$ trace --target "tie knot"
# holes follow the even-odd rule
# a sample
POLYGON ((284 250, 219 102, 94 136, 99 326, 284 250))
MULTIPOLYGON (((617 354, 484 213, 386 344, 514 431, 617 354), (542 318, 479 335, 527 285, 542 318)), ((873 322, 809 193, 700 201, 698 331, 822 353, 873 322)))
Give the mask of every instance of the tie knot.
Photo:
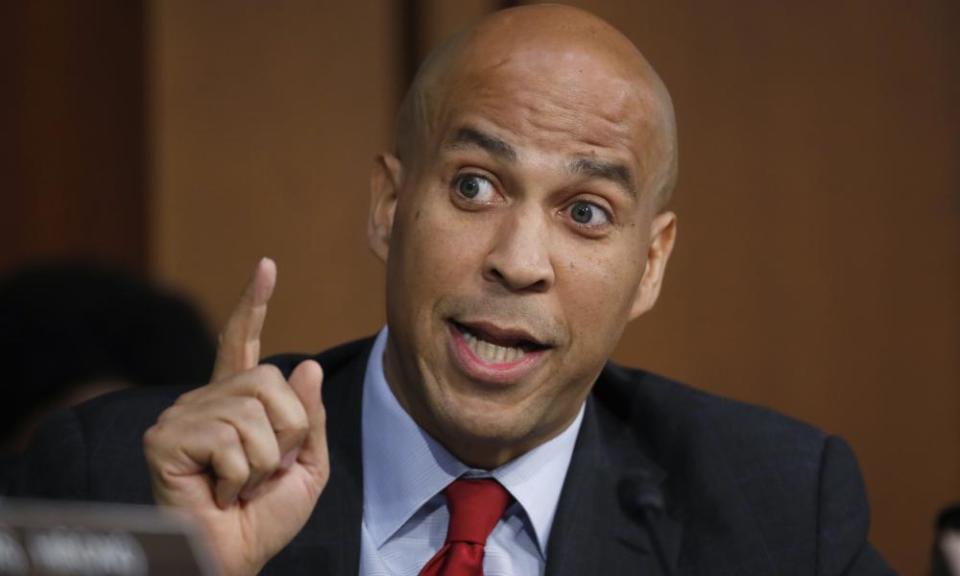
POLYGON ((511 497, 505 488, 494 479, 459 479, 448 485, 444 492, 447 500, 450 517, 446 542, 466 542, 484 545, 489 535, 506 509, 511 497))

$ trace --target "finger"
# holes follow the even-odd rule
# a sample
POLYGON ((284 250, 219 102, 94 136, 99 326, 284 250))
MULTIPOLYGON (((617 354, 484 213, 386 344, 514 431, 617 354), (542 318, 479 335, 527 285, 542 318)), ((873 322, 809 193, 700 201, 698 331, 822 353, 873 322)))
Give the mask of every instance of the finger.
POLYGON ((222 509, 226 509, 233 505, 237 500, 241 491, 249 478, 249 467, 247 458, 238 441, 219 448, 211 455, 211 465, 216 476, 215 493, 216 503, 222 509))
POLYGON ((259 361, 260 343, 260 336, 266 315, 268 302, 276 284, 277 270, 275 262, 267 257, 259 261, 249 282, 238 304, 229 318, 221 335, 213 376, 214 382, 232 374, 255 367, 259 361))
POLYGON ((307 435, 309 426, 308 413, 297 394, 277 367, 269 364, 263 364, 219 383, 215 390, 208 392, 211 401, 224 395, 246 398, 254 398, 262 404, 282 454, 302 444, 307 435))
POLYGON ((296 393, 308 415, 309 425, 308 433, 297 456, 297 462, 307 468, 318 482, 325 483, 329 475, 329 465, 326 432, 326 415, 321 396, 323 373, 321 366, 313 360, 308 360, 299 364, 291 375, 289 381, 289 385, 296 393))
POLYGON ((264 406, 260 401, 252 397, 236 397, 224 400, 208 407, 204 405, 201 417, 218 420, 235 428, 240 439, 247 462, 248 471, 247 478, 243 485, 241 494, 252 491, 277 470, 281 462, 281 453, 264 406))
POLYGON ((248 479, 249 471, 246 454, 236 428, 221 421, 206 419, 193 419, 187 416, 179 419, 175 424, 170 422, 156 424, 147 431, 144 440, 145 453, 152 468, 157 504, 177 504, 177 486, 182 484, 182 480, 194 477, 210 467, 216 479, 213 495, 218 506, 225 507, 232 503, 248 479))

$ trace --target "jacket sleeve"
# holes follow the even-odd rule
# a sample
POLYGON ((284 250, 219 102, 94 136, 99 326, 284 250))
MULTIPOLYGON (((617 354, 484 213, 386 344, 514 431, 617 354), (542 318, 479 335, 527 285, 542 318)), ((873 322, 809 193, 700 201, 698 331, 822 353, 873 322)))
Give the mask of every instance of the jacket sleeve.
POLYGON ((172 403, 184 389, 159 387, 124 390, 98 397, 84 404, 55 414, 41 426, 20 465, 19 476, 11 495, 22 497, 147 504, 153 503, 149 471, 143 451, 143 437, 145 430, 155 422, 160 412, 172 403))
POLYGON ((895 574, 868 540, 869 520, 869 507, 861 473, 853 451, 847 443, 837 436, 826 437, 822 455, 819 480, 817 542, 817 573, 823 576, 886 576, 895 574))
POLYGON ((29 448, 20 461, 17 475, 11 485, 10 495, 15 497, 32 498, 82 500, 87 499, 87 485, 86 460, 87 448, 81 424, 74 410, 66 410, 57 413, 46 420, 37 431, 29 448))

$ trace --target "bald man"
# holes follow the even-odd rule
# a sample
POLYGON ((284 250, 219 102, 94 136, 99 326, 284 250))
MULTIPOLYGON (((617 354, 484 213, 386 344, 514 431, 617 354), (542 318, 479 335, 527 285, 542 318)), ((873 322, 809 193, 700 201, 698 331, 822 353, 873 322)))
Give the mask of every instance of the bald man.
MULTIPOLYGON (((845 442, 768 411, 713 397, 645 372, 621 368, 607 361, 627 322, 647 312, 656 301, 676 234, 676 216, 665 208, 676 178, 677 150, 673 109, 666 88, 635 47, 610 25, 584 12, 555 5, 498 11, 443 46, 425 62, 402 106, 395 149, 376 158, 368 230, 370 246, 387 267, 387 325, 376 338, 352 343, 314 357, 284 356, 259 364, 259 338, 278 270, 270 259, 261 261, 224 332, 211 384, 186 394, 116 395, 63 416, 37 454, 87 457, 58 467, 72 473, 36 474, 31 483, 40 494, 156 503, 188 510, 203 526, 226 574, 592 574, 885 574, 890 572, 867 541, 867 504, 854 457, 845 442)), ((51 466, 40 456, 35 470, 51 466)))

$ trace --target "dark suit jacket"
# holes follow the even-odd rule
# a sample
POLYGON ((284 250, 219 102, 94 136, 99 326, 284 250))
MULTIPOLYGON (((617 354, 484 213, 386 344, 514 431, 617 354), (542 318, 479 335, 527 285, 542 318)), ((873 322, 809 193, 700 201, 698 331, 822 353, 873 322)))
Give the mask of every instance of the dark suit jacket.
MULTIPOLYGON (((548 551, 547 574, 553 576, 637 574, 734 575, 868 575, 892 573, 867 540, 868 509, 860 473, 851 449, 841 440, 767 410, 712 396, 645 372, 610 365, 604 369, 591 395, 561 497, 548 551)), ((26 463, 17 493, 43 497, 146 503, 152 500, 141 443, 143 432, 183 389, 138 389, 105 396, 59 416, 43 428, 26 463)), ((281 574, 356 574, 358 569, 362 511, 362 480, 360 426, 362 382, 372 339, 347 344, 316 356, 326 373, 323 391, 328 417, 331 478, 305 528, 268 566, 265 572, 281 574)), ((305 356, 288 355, 270 359, 287 373, 305 356)))

